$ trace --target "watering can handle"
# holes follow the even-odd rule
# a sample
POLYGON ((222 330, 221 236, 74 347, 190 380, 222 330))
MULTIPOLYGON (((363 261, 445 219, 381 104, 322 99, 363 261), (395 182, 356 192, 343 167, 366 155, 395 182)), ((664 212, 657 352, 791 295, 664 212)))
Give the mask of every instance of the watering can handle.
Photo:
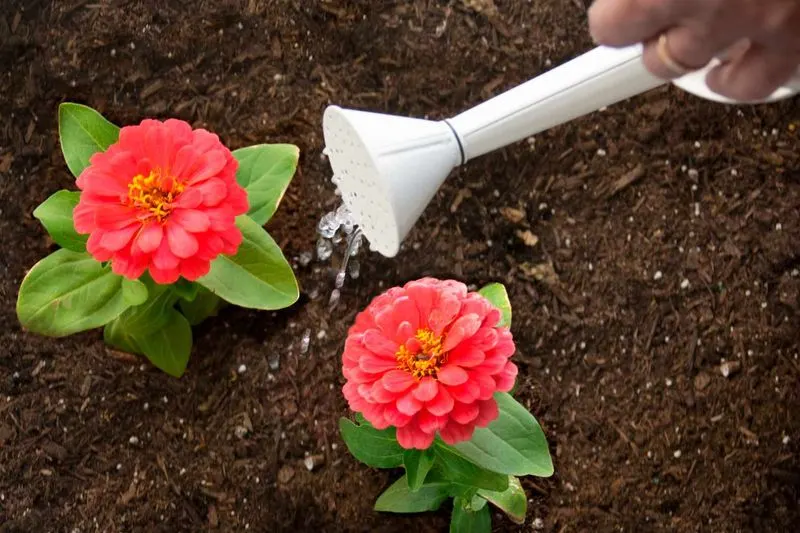
MULTIPOLYGON (((623 48, 598 47, 578 57, 458 115, 446 121, 456 133, 463 152, 462 163, 540 132, 658 87, 668 82, 649 73, 642 62, 642 48, 641 44, 623 48)), ((736 103, 712 92, 705 84, 705 74, 713 67, 713 63, 704 69, 673 81, 675 85, 695 95, 719 102, 736 103)), ((791 96, 800 90, 800 79, 778 90, 765 101, 773 101, 791 96)))

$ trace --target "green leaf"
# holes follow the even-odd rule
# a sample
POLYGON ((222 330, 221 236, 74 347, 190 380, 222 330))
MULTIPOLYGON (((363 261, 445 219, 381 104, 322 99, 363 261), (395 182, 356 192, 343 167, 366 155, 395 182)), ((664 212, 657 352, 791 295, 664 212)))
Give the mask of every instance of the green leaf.
POLYGON ((435 457, 432 447, 425 450, 410 449, 405 451, 403 457, 403 464, 405 468, 410 490, 412 492, 419 490, 423 483, 434 462, 435 457))
POLYGON ((374 505, 374 510, 397 513, 416 513, 437 510, 449 496, 448 483, 425 483, 417 492, 409 492, 408 481, 404 475, 379 496, 374 505))
POLYGON ((142 304, 147 297, 146 289, 138 286, 142 283, 131 279, 123 283, 123 278, 113 273, 110 266, 105 266, 87 254, 61 249, 37 262, 23 279, 18 296, 16 311, 22 326, 35 333, 49 336, 60 337, 100 327, 114 319, 131 306, 142 304))
POLYGON ((347 418, 341 418, 339 422, 340 431, 349 451, 356 459, 365 464, 377 468, 394 468, 403 465, 404 450, 396 441, 396 431, 393 427, 383 430, 379 430, 365 422, 360 425, 355 424, 347 418))
POLYGON ((220 309, 225 305, 224 301, 216 295, 204 287, 194 284, 198 289, 195 297, 191 302, 184 299, 180 300, 178 304, 181 311, 188 320, 192 326, 198 325, 206 319, 217 314, 220 309))
POLYGON ((182 376, 188 363, 192 346, 192 334, 191 327, 187 319, 173 308, 167 314, 167 320, 163 327, 150 334, 136 339, 138 345, 144 354, 151 362, 155 366, 172 376, 177 377, 182 376))
POLYGON ((295 173, 299 158, 299 147, 289 144, 263 144, 251 146, 234 151, 233 154, 239 164, 237 172, 237 182, 247 191, 248 201, 250 206, 247 214, 259 225, 265 225, 276 211, 279 204, 295 173))
POLYGON ((499 416, 485 428, 477 428, 470 440, 458 443, 454 446, 463 456, 486 469, 503 474, 520 476, 525 475, 534 475, 540 477, 550 477, 554 471, 552 460, 545 434, 532 414, 507 393, 496 393, 494 397, 498 404, 499 416))
POLYGON ((499 283, 491 283, 480 289, 479 293, 490 301, 496 307, 501 311, 501 320, 498 326, 503 327, 511 327, 512 319, 512 310, 510 301, 505 286, 499 283))
POLYGON ((173 291, 181 298, 189 302, 194 301, 197 296, 199 288, 200 288, 198 284, 189 281, 181 277, 172 286, 173 291))
POLYGON ((62 103, 59 107, 58 118, 61 149, 68 167, 74 176, 78 177, 89 164, 90 157, 98 152, 104 151, 112 144, 118 140, 120 129, 106 119, 94 109, 84 105, 72 103, 62 103))
POLYGON ((450 526, 450 533, 491 533, 491 515, 488 507, 484 506, 477 510, 472 510, 468 502, 465 502, 461 497, 454 500, 450 526))
POLYGON ((174 285, 160 285, 147 277, 143 278, 151 297, 143 304, 129 309, 114 321, 107 325, 104 331, 104 339, 110 345, 129 352, 145 355, 153 365, 173 376, 180 377, 184 372, 189 359, 192 343, 191 327, 186 318, 173 308, 179 297, 174 290, 174 285))
POLYGON ((210 273, 198 280, 200 284, 228 302, 241 307, 268 310, 284 309, 295 303, 299 297, 299 288, 294 273, 279 247, 268 233, 248 216, 239 216, 236 223, 243 235, 243 240, 235 256, 221 255, 211 263, 210 273))
POLYGON ((74 227, 72 212, 80 198, 80 192, 64 190, 60 190, 52 195, 34 210, 33 216, 41 222, 54 242, 62 247, 75 252, 86 252, 86 242, 89 236, 78 234, 74 227))
POLYGON ((478 488, 483 488, 498 491, 504 491, 508 486, 508 476, 499 474, 480 467, 464 457, 451 447, 438 440, 435 446, 436 461, 445 479, 455 484, 478 488))
POLYGON ((520 524, 524 523, 527 511, 527 497, 522 487, 518 478, 510 475, 508 488, 504 491, 500 492, 491 491, 483 489, 478 490, 478 495, 505 512, 508 517, 515 523, 520 524))

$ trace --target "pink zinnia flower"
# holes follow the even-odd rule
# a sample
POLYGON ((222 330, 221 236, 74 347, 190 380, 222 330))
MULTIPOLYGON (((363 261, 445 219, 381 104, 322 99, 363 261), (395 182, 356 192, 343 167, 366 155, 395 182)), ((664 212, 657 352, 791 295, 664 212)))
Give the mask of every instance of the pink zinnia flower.
POLYGON ((196 280, 209 272, 210 262, 220 254, 234 254, 242 241, 242 234, 235 225, 235 218, 248 210, 247 192, 236 182, 237 161, 216 135, 202 129, 193 130, 187 122, 171 119, 163 122, 146 118, 138 125, 122 127, 117 143, 91 157, 90 164, 77 178, 77 186, 83 191, 73 214, 76 232, 89 235, 87 250, 97 261, 111 261, 113 272, 132 279, 138 278, 147 270, 158 284, 174 283, 181 276, 188 280, 196 280))
POLYGON ((361 413, 375 428, 397 427, 397 441, 404 448, 426 449, 431 445, 437 432, 446 443, 451 444, 470 439, 476 427, 485 427, 499 415, 493 393, 511 391, 518 369, 509 359, 516 349, 509 328, 497 326, 502 313, 479 293, 468 293, 467 287, 459 282, 424 278, 390 290, 376 298, 357 318, 346 339, 343 357, 343 374, 347 380, 343 391, 351 409, 361 413))

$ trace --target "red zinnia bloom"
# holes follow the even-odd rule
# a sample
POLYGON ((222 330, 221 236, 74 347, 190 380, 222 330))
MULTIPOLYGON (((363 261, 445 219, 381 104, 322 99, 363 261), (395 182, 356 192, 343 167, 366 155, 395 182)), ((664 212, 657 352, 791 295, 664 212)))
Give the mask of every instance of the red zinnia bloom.
POLYGON ((111 261, 113 272, 137 280, 147 269, 156 283, 166 284, 176 282, 181 275, 188 280, 196 280, 209 272, 210 262, 220 254, 234 254, 242 241, 242 234, 235 225, 235 218, 248 210, 247 192, 236 182, 237 161, 216 135, 203 129, 193 130, 188 123, 174 119, 162 121, 146 119, 138 125, 123 127, 117 142, 104 151, 93 155, 88 166, 77 179, 77 186, 83 191, 73 214, 76 232, 89 235, 87 250, 97 261, 111 261))
POLYGON ((351 409, 362 414, 375 428, 397 427, 397 441, 404 448, 426 449, 431 445, 437 432, 446 443, 451 444, 470 439, 476 427, 485 427, 499 415, 493 395, 496 391, 507 392, 513 387, 518 368, 508 359, 516 350, 509 328, 497 326, 501 312, 479 293, 468 293, 467 287, 460 282, 424 278, 390 290, 375 299, 357 318, 347 337, 343 355, 343 373, 347 381, 343 391, 351 409))

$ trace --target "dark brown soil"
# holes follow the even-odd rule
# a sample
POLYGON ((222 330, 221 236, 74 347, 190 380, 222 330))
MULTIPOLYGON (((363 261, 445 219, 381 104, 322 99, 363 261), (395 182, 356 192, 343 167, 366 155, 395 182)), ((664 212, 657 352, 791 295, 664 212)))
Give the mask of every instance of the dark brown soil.
POLYGON ((800 373, 798 321, 800 285, 800 101, 758 108, 717 106, 670 88, 654 91, 472 162, 452 175, 396 258, 363 257, 362 277, 346 286, 339 310, 328 313, 329 264, 297 266, 304 296, 294 308, 276 314, 230 309, 195 330, 195 355, 180 381, 107 350, 98 331, 53 340, 21 332, 13 309, 24 271, 53 248, 31 212, 49 193, 74 186, 57 145, 56 105, 66 100, 90 104, 121 125, 149 116, 176 116, 213 130, 232 148, 259 142, 294 142, 302 149, 300 170, 270 228, 291 259, 314 247, 316 221, 336 204, 322 152, 321 114, 328 103, 414 116, 443 117, 455 113, 589 49, 583 1, 464 1, 176 1, 161 2, 4 0, 0 9, 0 199, 0 392, 0 532, 134 531, 446 531, 449 511, 409 517, 376 514, 370 506, 397 473, 370 469, 352 460, 338 436, 337 419, 348 412, 340 392, 339 352, 354 313, 386 287, 426 275, 457 278, 476 285, 495 280, 507 283, 513 303, 520 375, 517 394, 541 420, 552 447, 557 475, 523 482, 531 499, 527 525, 521 528, 498 516, 494 531, 531 531, 534 518, 552 532, 599 531, 792 531, 800 520, 800 373), (302 463, 306 454, 319 455, 325 463, 309 472, 302 463), (531 248, 516 233, 528 229, 541 240, 531 248), (312 331, 311 350, 298 353, 304 330, 312 331), (739 366, 726 378, 719 369, 724 360, 739 366), (271 371, 267 357, 280 353, 280 369, 271 371), (520 221, 508 207, 526 211, 520 221), (236 426, 250 430, 239 439, 236 426))

